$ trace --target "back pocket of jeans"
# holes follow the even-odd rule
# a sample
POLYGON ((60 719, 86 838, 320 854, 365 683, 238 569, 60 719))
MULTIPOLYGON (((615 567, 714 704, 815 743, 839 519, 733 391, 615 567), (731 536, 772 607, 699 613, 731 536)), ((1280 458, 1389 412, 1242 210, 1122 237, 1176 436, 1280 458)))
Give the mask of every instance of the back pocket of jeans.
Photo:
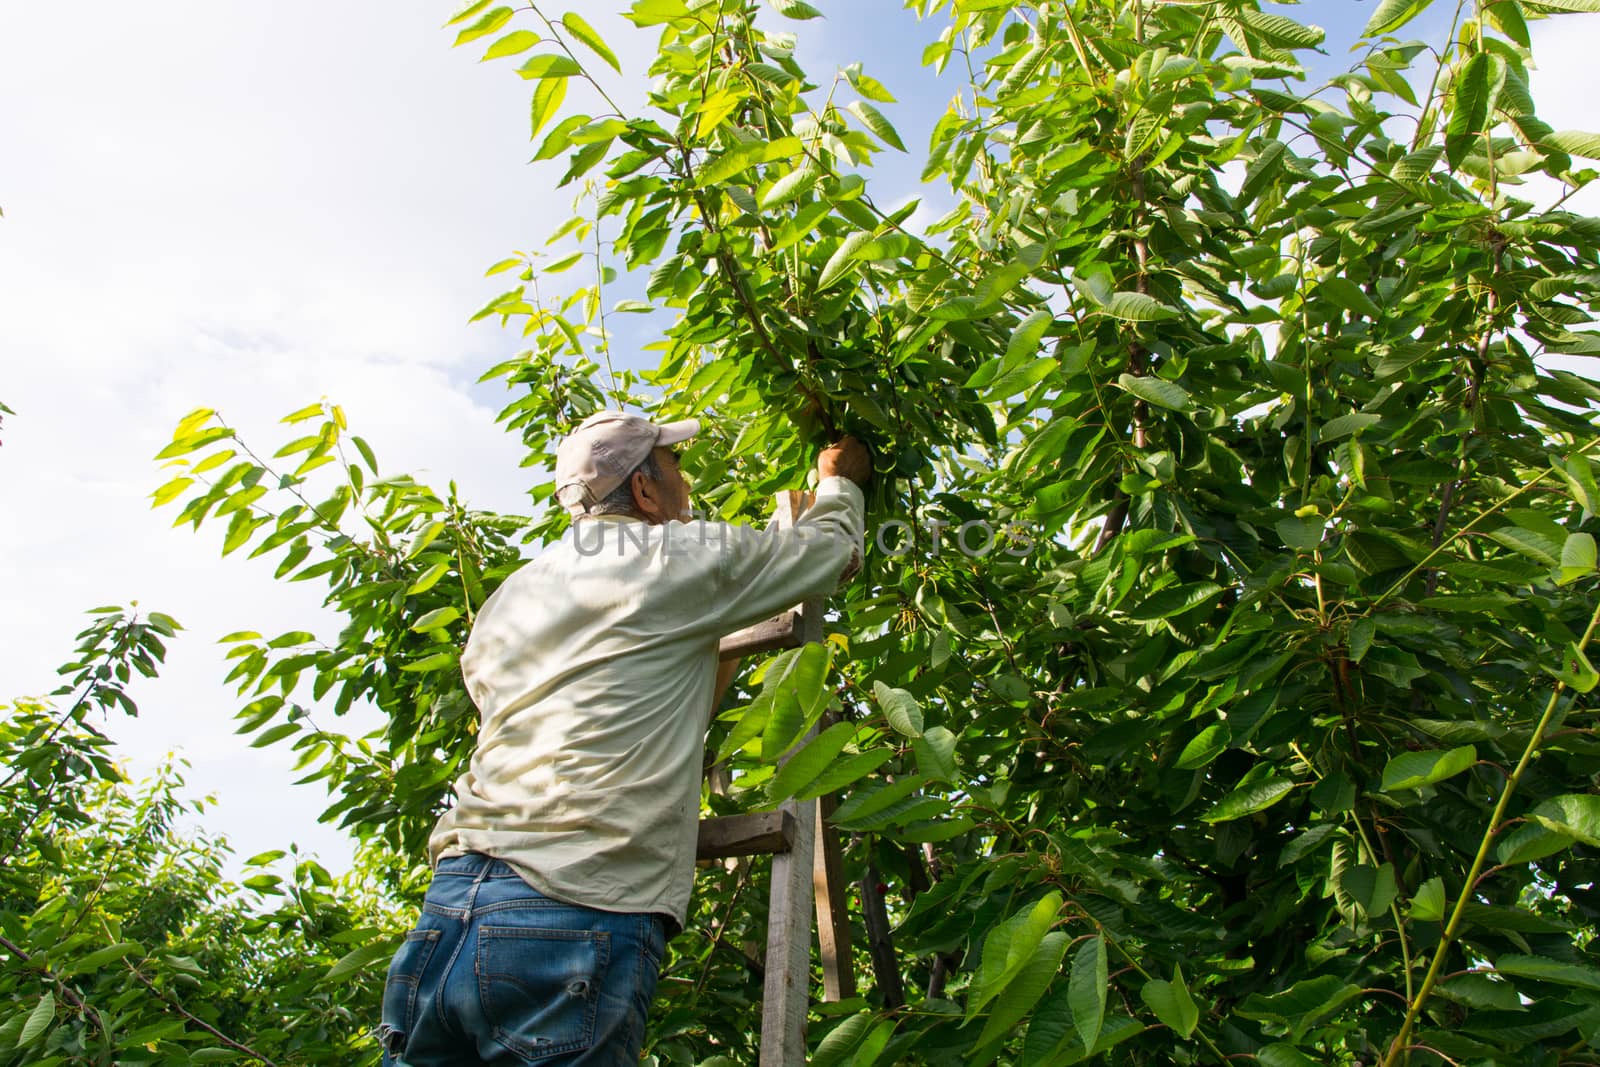
POLYGON ((407 933, 389 968, 385 983, 381 1012, 381 1033, 385 1047, 395 1053, 403 1049, 405 1039, 415 1024, 416 1002, 421 978, 442 932, 436 929, 414 929, 407 933))
POLYGON ((529 1062, 590 1048, 594 1041, 596 1013, 610 953, 610 935, 599 931, 481 925, 478 931, 477 965, 480 999, 484 1015, 497 1041, 529 1062))

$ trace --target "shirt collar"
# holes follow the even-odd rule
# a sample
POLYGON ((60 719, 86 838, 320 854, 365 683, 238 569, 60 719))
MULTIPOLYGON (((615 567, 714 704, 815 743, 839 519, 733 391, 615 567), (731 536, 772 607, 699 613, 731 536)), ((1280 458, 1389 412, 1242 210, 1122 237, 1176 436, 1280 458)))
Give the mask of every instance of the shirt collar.
POLYGON ((614 513, 584 516, 582 520, 575 521, 573 525, 578 526, 582 522, 603 521, 607 520, 625 522, 647 522, 643 519, 635 516, 614 513))

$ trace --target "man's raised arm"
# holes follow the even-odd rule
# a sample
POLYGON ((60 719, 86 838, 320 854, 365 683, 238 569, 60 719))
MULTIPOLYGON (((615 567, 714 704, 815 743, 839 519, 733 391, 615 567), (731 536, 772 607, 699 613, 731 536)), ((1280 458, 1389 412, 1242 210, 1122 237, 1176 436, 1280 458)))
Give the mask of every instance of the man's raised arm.
POLYGON ((821 453, 818 460, 819 483, 814 502, 791 528, 758 530, 744 526, 729 526, 719 562, 716 629, 723 635, 772 616, 807 599, 833 592, 841 575, 864 544, 864 499, 860 485, 871 479, 871 455, 859 441, 847 436, 821 453))

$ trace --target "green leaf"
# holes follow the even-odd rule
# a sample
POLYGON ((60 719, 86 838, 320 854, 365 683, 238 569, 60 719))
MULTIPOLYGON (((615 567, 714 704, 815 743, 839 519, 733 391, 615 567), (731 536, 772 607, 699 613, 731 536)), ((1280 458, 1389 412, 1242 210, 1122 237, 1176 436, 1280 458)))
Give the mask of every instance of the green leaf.
POLYGON ((706 138, 724 122, 739 106, 746 98, 746 93, 737 88, 724 86, 711 92, 697 108, 696 136, 702 139, 706 138))
POLYGON ((1356 663, 1360 663, 1372 646, 1376 633, 1376 622, 1369 617, 1357 619, 1351 623, 1348 638, 1349 658, 1356 663))
POLYGON ((426 632, 442 628, 452 623, 461 617, 461 612, 455 606, 444 606, 427 612, 413 623, 410 628, 414 632, 426 632))
POLYGON ((998 402, 1027 392, 1057 370, 1059 365, 1055 357, 1041 356, 1002 374, 984 392, 984 402, 998 402))
POLYGON ((1302 552, 1315 552, 1322 542, 1326 524, 1324 519, 1319 516, 1300 517, 1291 515, 1275 523, 1275 530, 1287 546, 1302 552))
POLYGON ((1398 891, 1393 865, 1386 863, 1376 868, 1365 864, 1345 869, 1340 879, 1340 886, 1344 893, 1359 906, 1362 912, 1369 917, 1385 912, 1396 898, 1398 891))
POLYGON ((1392 32, 1410 21, 1428 7, 1432 0, 1382 0, 1362 31, 1361 37, 1372 37, 1392 32))
POLYGON ((122 942, 100 948, 80 958, 71 961, 58 972, 64 975, 82 974, 96 970, 109 963, 134 955, 142 956, 144 951, 141 945, 135 942, 122 942))
POLYGON ((361 946, 343 956, 330 967, 320 981, 327 982, 346 978, 363 970, 378 961, 392 957, 395 952, 396 946, 392 940, 379 940, 361 946))
POLYGON ((913 737, 912 745, 919 772, 927 778, 957 784, 961 782, 955 756, 957 737, 942 725, 926 729, 920 736, 913 737))
POLYGON ((350 439, 360 453, 364 461, 375 476, 379 473, 377 464, 373 450, 363 438, 352 435, 350 439))
POLYGON ((1041 339, 1055 320, 1054 313, 1047 308, 1031 313, 1012 333, 1002 360, 1004 366, 1015 366, 1022 360, 1034 357, 1038 350, 1041 339))
POLYGON ((432 565, 409 586, 406 591, 407 596, 417 595, 431 589, 449 570, 449 562, 439 562, 432 565))
POLYGON ((1277 803, 1293 791, 1294 784, 1291 780, 1274 776, 1239 788, 1227 795, 1202 816, 1202 821, 1215 823, 1229 821, 1244 817, 1266 809, 1277 803))
POLYGON ((892 784, 866 787, 854 793, 836 809, 832 821, 837 825, 843 826, 872 816, 906 800, 926 783, 927 779, 919 774, 900 778, 892 784))
POLYGON ((809 167, 802 166, 791 171, 776 181, 760 199, 760 205, 763 210, 772 210, 797 199, 816 184, 821 172, 809 167))
POLYGON ((808 20, 822 17, 822 12, 802 0, 770 0, 773 8, 780 14, 786 17, 797 20, 808 20))
POLYGON ((880 681, 874 681, 874 695, 888 722, 895 730, 903 735, 914 738, 923 735, 924 721, 921 705, 907 690, 889 686, 880 681))
POLYGON ((192 478, 186 477, 179 477, 173 479, 162 486, 152 494, 152 508, 162 506, 174 499, 196 481, 192 478))
POLYGON ((1496 859, 1498 863, 1508 866, 1520 865, 1558 853, 1570 847, 1574 840, 1571 836, 1555 832, 1535 822, 1529 822, 1516 827, 1500 835, 1496 840, 1496 859))
POLYGON ((447 27, 456 24, 468 18, 486 6, 491 0, 464 0, 458 6, 456 10, 443 26, 447 27))
POLYGON ((1591 990, 1600 990, 1600 969, 1528 955, 1504 954, 1494 960, 1495 971, 1502 974, 1591 990))
POLYGON ((1079 1038, 1072 1025, 1071 1010, 1068 1000, 1068 983, 1056 985, 1055 990, 1033 1014, 1026 1032, 1019 1064, 1046 1064, 1058 1062, 1055 1057, 1071 1049, 1080 1049, 1079 1038))
POLYGON ((492 8, 459 32, 452 46, 455 47, 495 32, 512 17, 513 9, 506 6, 492 8))
POLYGON ((1318 440, 1325 443, 1340 439, 1368 428, 1382 420, 1380 415, 1368 413, 1354 412, 1336 417, 1323 424, 1318 430, 1318 440))
POLYGON ((881 140, 890 146, 902 152, 906 151, 904 144, 899 135, 890 122, 872 105, 863 100, 856 100, 847 105, 847 110, 859 118, 866 127, 881 140))
POLYGON ((1476 137, 1485 130, 1489 111, 1490 83, 1490 58, 1487 52, 1475 52, 1457 72, 1449 93, 1450 109, 1446 147, 1446 154, 1452 167, 1458 167, 1469 151, 1476 137))
POLYGON ((1362 289, 1344 277, 1330 277, 1319 286, 1316 293, 1337 306, 1374 320, 1381 318, 1383 312, 1362 289))
POLYGON ((883 748, 867 750, 834 762, 817 778, 795 794, 798 799, 805 800, 836 792, 875 771, 896 754, 893 749, 883 748))
POLYGON ((856 727, 850 722, 841 722, 833 725, 808 742, 785 762, 767 784, 767 795, 770 802, 779 803, 812 782, 827 769, 854 735, 856 727))
POLYGON ((1103 935, 1097 934, 1085 941, 1074 955, 1068 986, 1068 1001, 1071 1008, 1074 1026, 1081 1038, 1085 1049, 1094 1049, 1103 1025, 1108 987, 1108 970, 1103 935))
POLYGON ((1255 1055, 1255 1060, 1259 1067, 1325 1067, 1324 1064, 1306 1055, 1290 1044, 1282 1042, 1274 1042, 1259 1049, 1255 1055))
POLYGON ((435 671, 455 666, 458 661, 458 653, 452 649, 432 654, 414 662, 402 666, 401 671, 406 672, 418 673, 435 671))
POLYGON ((277 742, 300 731, 300 725, 294 721, 276 725, 262 732, 251 741, 250 747, 262 748, 277 742))
POLYGON ((14 1046, 19 1049, 29 1046, 44 1033, 54 1019, 56 1005, 52 992, 46 991, 30 1012, 14 1046))
POLYGON ((596 31, 576 13, 570 12, 562 16, 562 25, 575 37, 616 71, 621 72, 620 64, 615 54, 596 31))
POLYGON ((1415 921, 1428 922, 1443 921, 1446 901, 1443 881, 1441 877, 1435 876, 1422 884, 1413 895, 1410 904, 1410 918, 1415 921))
POLYGON ((827 289, 856 267, 855 252, 872 239, 872 234, 865 231, 854 231, 847 236, 826 263, 817 282, 818 291, 827 289))
POLYGON ((232 438, 236 435, 232 429, 218 428, 191 435, 185 435, 176 439, 153 457, 158 460, 173 458, 196 451, 220 440, 232 438))
POLYGON ((1550 462, 1566 483, 1573 498, 1584 509, 1584 521, 1600 513, 1600 486, 1596 482, 1590 461, 1585 456, 1572 456, 1563 463, 1554 457, 1550 462))
POLYGON ((1135 621, 1150 622, 1181 614, 1213 600, 1221 594, 1222 588, 1213 582, 1198 582, 1164 589, 1154 593, 1128 612, 1128 616, 1135 621))
POLYGON ((1148 322, 1170 319, 1178 316, 1178 310, 1147 294, 1130 291, 1112 292, 1101 309, 1104 314, 1123 321, 1148 322))
POLYGON ((1071 938, 1065 933, 1056 931, 1044 935, 1020 969, 1006 985, 1003 994, 997 1001, 978 1039, 979 1046, 983 1046, 1007 1033, 1033 1009, 1059 970, 1071 938))
POLYGON ((1175 411, 1187 411, 1191 406, 1191 398, 1187 391, 1177 384, 1160 378, 1122 373, 1116 383, 1120 388, 1149 403, 1175 411))
POLYGON ((1242 7, 1235 12, 1237 18, 1272 44, 1288 48, 1313 48, 1322 43, 1326 35, 1319 27, 1302 24, 1284 16, 1265 13, 1249 7, 1242 7))
POLYGON ((1287 147, 1281 142, 1273 140, 1261 148, 1248 166, 1236 202, 1242 207, 1247 205, 1255 199, 1268 183, 1282 168, 1282 159, 1287 147))
POLYGON ((530 140, 536 138, 548 123, 558 112, 567 92, 568 80, 564 77, 549 77, 540 81, 534 92, 530 106, 530 140))
POLYGON ((1600 676, 1587 658, 1583 650, 1574 642, 1569 642, 1566 648, 1561 655, 1555 674, 1558 679, 1569 687, 1581 693, 1591 692, 1600 680, 1600 676))
POLYGON ((762 732, 762 755, 764 760, 774 761, 792 746, 821 712, 826 695, 824 687, 831 659, 831 645, 813 642, 802 646, 795 655, 785 660, 782 672, 770 673, 763 681, 763 696, 769 695, 769 709, 762 732))
POLYGON ((883 84, 876 79, 861 72, 859 64, 853 64, 846 68, 846 75, 850 85, 867 98, 881 103, 895 103, 896 99, 883 84))
POLYGON ((719 186, 761 162, 766 156, 766 144, 762 141, 741 141, 730 149, 705 161, 694 173, 694 181, 707 188, 719 186))
POLYGON ((1414 184, 1423 181, 1438 161, 1443 152, 1442 145, 1429 145, 1410 153, 1394 164, 1390 174, 1397 181, 1414 184))
POLYGON ((816 1051, 808 1060, 812 1067, 833 1067, 844 1062, 846 1057, 861 1043, 876 1017, 870 1012, 861 1012, 845 1019, 826 1034, 818 1044, 816 1051))
POLYGON ((1185 746, 1175 765, 1179 770, 1196 770, 1207 765, 1225 751, 1231 741, 1231 729, 1225 724, 1218 723, 1205 728, 1185 746))
POLYGON ((1559 584, 1564 585, 1595 573, 1596 568, 1596 542, 1590 534, 1581 532, 1568 535, 1564 543, 1560 563, 1560 571, 1559 584))
POLYGON ((246 508, 234 512, 226 532, 221 552, 224 557, 247 543, 255 528, 255 522, 250 511, 246 508))
POLYGON ((967 1005, 966 1018, 972 1019, 992 1000, 1003 992, 1012 981, 1035 956, 1037 950, 1053 927, 1063 902, 1063 895, 1058 891, 1052 891, 1036 901, 1030 907, 995 925, 984 938, 981 961, 967 1005))
POLYGON ((1531 814, 1533 819, 1553 832, 1567 836, 1594 847, 1600 847, 1600 796, 1585 794, 1568 794, 1552 798, 1538 805, 1531 814))
POLYGON ((1554 150, 1562 153, 1600 160, 1600 134, 1571 130, 1550 132, 1539 139, 1539 147, 1546 150, 1554 150))
POLYGON ((1157 1017, 1177 1035, 1186 1039, 1190 1037, 1198 1023, 1199 1012, 1183 979, 1181 968, 1175 966, 1172 982, 1156 979, 1146 982, 1140 992, 1141 999, 1154 1011, 1157 1017))
POLYGON ((1531 42, 1528 28, 1517 0, 1494 0, 1484 5, 1482 9, 1489 21, 1508 37, 1525 48, 1530 47, 1531 42))
POLYGON ((1317 1019, 1332 1013, 1347 1001, 1360 995, 1361 989, 1331 974, 1299 981, 1284 991, 1271 995, 1251 994, 1234 1009, 1237 1014, 1247 1019, 1285 1022, 1299 1031, 1306 1029, 1317 1019))
POLYGON ((1489 536, 1496 541, 1543 564, 1553 567, 1558 565, 1558 559, 1564 547, 1543 534, 1516 526, 1508 526, 1489 532, 1489 536))
POLYGON ((542 39, 539 34, 526 30, 517 30, 498 39, 490 46, 480 61, 486 61, 522 52, 539 44, 542 39))
POLYGON ((1477 755, 1474 745, 1466 745, 1448 750, 1427 750, 1402 753, 1389 760, 1384 769, 1380 789, 1385 792, 1419 788, 1439 782, 1462 772, 1476 763, 1477 755))
POLYGON ((566 78, 576 76, 582 73, 580 66, 567 55, 544 53, 532 57, 517 68, 517 73, 526 80, 539 79, 566 78))

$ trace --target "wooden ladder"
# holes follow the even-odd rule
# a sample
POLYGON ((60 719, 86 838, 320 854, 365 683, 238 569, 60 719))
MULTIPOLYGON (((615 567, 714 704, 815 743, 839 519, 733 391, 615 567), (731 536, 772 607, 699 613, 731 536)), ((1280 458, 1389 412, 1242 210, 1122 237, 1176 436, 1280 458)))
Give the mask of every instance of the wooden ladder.
MULTIPOLYGON (((759 1065, 763 1067, 795 1067, 806 1061, 805 1029, 809 1004, 810 948, 814 901, 825 1001, 842 1000, 856 995, 841 848, 836 834, 828 822, 837 799, 831 795, 811 800, 786 800, 777 810, 704 819, 699 824, 697 860, 772 855, 772 866, 759 1065)), ((823 639, 823 599, 816 597, 780 615, 723 638, 720 647, 721 660, 797 647, 823 639)), ((798 490, 778 493, 774 526, 789 527, 809 507, 815 495, 798 490)))

